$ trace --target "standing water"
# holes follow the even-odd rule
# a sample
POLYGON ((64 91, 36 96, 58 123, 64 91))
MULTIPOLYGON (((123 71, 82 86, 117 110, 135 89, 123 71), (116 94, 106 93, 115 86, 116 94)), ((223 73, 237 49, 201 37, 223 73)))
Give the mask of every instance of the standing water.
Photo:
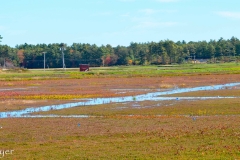
MULTIPOLYGON (((88 106, 104 104, 115 103, 129 102, 136 101, 147 101, 145 100, 152 101, 175 100, 184 99, 190 100, 191 99, 205 99, 226 98, 236 98, 234 97, 184 97, 180 98, 174 97, 158 97, 161 96, 174 94, 198 91, 204 91, 215 90, 226 89, 226 88, 235 86, 240 85, 240 83, 230 83, 228 84, 220 85, 208 86, 189 88, 179 88, 168 91, 160 92, 160 91, 152 93, 143 94, 135 96, 118 97, 108 98, 94 98, 83 102, 79 102, 69 103, 57 105, 53 105, 38 107, 34 108, 34 107, 21 110, 12 111, 6 112, 0 112, 0 118, 21 117, 60 117, 55 115, 41 116, 30 115, 30 113, 46 111, 55 110, 65 109, 68 108, 84 106, 88 106)), ((77 116, 77 114, 76 117, 88 117, 87 115, 83 115, 77 116)), ((75 117, 75 116, 71 116, 71 117, 75 117)))

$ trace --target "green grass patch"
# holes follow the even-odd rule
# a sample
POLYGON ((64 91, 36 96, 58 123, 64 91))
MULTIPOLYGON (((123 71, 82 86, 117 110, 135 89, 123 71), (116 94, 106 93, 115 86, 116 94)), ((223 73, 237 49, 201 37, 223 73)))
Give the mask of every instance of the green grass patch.
POLYGON ((240 65, 233 63, 227 63, 225 64, 194 64, 174 65, 168 66, 170 65, 162 66, 124 66, 102 67, 96 67, 90 68, 90 72, 80 72, 79 69, 68 69, 64 70, 60 69, 52 69, 44 71, 42 70, 26 70, 20 72, 19 70, 2 71, 0 75, 0 80, 19 80, 42 79, 47 79, 70 78, 78 78, 107 77, 145 77, 168 76, 182 76, 197 75, 220 74, 240 74, 240 65))

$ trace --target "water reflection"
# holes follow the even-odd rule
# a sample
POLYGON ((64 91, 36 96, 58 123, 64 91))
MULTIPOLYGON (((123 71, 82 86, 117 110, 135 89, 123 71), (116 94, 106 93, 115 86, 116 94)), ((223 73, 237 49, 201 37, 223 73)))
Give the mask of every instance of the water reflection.
MULTIPOLYGON (((20 117, 25 118, 85 118, 94 117, 96 116, 82 115, 56 115, 50 114, 52 115, 23 115, 20 117)), ((99 115, 98 117, 100 117, 99 115)))
POLYGON ((30 87, 26 88, 10 88, 0 89, 0 92, 8 91, 12 91, 25 90, 34 88, 38 88, 36 87, 30 87))
MULTIPOLYGON (((184 93, 188 92, 201 91, 215 90, 226 89, 239 85, 240 85, 240 83, 230 83, 228 84, 220 85, 208 86, 189 88, 177 88, 172 90, 160 92, 160 91, 152 93, 143 94, 135 96, 118 97, 108 98, 97 98, 89 99, 86 101, 76 102, 57 105, 53 105, 38 107, 34 108, 34 107, 21 110, 5 112, 0 112, 0 118, 21 117, 43 117, 39 115, 37 116, 30 115, 30 113, 46 111, 57 110, 75 107, 80 106, 89 106, 102 104, 117 103, 127 102, 138 101, 153 101, 174 100, 197 100, 206 99, 227 98, 238 98, 236 97, 180 97, 182 98, 174 97, 160 97, 158 96, 169 95, 179 93, 184 93)), ((48 116, 43 116, 46 117, 59 117, 61 116, 53 115, 46 115, 48 116)), ((85 116, 87 115, 80 115, 77 117, 85 116)))

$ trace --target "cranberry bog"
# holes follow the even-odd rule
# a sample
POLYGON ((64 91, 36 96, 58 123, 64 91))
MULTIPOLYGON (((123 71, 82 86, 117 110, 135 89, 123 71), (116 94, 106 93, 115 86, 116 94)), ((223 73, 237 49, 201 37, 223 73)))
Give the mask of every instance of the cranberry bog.
POLYGON ((0 152, 0 157, 6 159, 240 159, 240 67, 237 63, 228 64, 165 66, 144 66, 106 67, 94 68, 89 72, 79 73, 77 69, 61 70, 22 70, 0 71, 0 152))

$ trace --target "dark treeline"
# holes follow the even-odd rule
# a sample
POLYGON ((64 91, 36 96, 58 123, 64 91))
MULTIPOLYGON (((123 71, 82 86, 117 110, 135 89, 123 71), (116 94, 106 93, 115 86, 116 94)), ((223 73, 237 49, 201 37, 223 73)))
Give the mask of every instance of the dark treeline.
POLYGON ((65 65, 68 68, 77 67, 81 64, 89 64, 92 66, 102 66, 125 65, 137 65, 160 64, 192 63, 194 60, 207 59, 209 63, 213 63, 235 61, 240 57, 240 40, 235 37, 226 40, 222 38, 218 40, 203 41, 193 42, 191 41, 187 43, 183 41, 174 42, 170 40, 166 40, 158 42, 138 43, 132 43, 128 46, 122 46, 112 47, 111 45, 101 46, 78 43, 74 43, 70 46, 63 44, 56 43, 54 44, 40 44, 34 45, 30 44, 26 44, 17 45, 14 49, 6 45, 0 45, 0 63, 2 67, 6 59, 11 62, 16 66, 28 68, 43 68, 44 62, 44 52, 45 56, 46 68, 59 68, 63 67, 61 46, 64 48, 63 53, 64 53, 65 65))

